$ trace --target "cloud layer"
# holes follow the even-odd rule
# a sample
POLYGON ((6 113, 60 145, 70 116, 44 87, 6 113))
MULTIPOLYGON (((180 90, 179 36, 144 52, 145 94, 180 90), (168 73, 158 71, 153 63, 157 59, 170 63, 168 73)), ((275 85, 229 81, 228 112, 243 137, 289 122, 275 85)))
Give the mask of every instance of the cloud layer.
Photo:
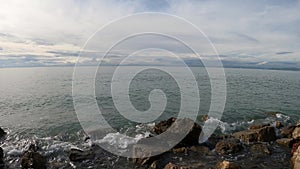
MULTIPOLYGON (((24 1, 12 0, 10 1, 0 0, 0 67, 26 66, 71 65, 77 61, 77 56, 80 50, 88 39, 96 30, 114 20, 124 16, 142 12, 163 12, 178 16, 186 19, 201 29, 211 40, 220 54, 223 61, 234 61, 238 63, 249 62, 265 64, 277 62, 294 63, 299 65, 300 43, 300 5, 299 1, 290 0, 284 1, 277 0, 253 1, 213 1, 203 0, 199 1, 187 0, 180 1, 170 0, 163 1, 159 0, 149 1, 145 0, 139 1, 122 1, 116 0, 108 1, 88 0, 90 1, 74 0, 68 0, 64 1, 56 0, 50 0, 40 1, 36 0, 24 1)), ((161 56, 160 62, 173 63, 171 57, 157 51, 153 52, 149 52, 139 55, 148 55, 142 59, 133 59, 132 62, 139 62, 146 59, 151 60, 151 56, 161 56)), ((80 60, 85 64, 93 64, 104 51, 89 51, 87 57, 80 60)), ((187 59, 192 55, 178 51, 176 47, 171 51, 187 59)), ((138 44, 147 46, 147 43, 164 43, 155 39, 138 44)), ((192 34, 177 32, 194 40, 192 34)), ((126 31, 126 28, 120 28, 120 31, 126 31)), ((163 19, 161 22, 163 27, 164 22, 163 19)), ((146 22, 152 22, 150 19, 146 22)), ((106 42, 100 42, 98 45, 106 42)))

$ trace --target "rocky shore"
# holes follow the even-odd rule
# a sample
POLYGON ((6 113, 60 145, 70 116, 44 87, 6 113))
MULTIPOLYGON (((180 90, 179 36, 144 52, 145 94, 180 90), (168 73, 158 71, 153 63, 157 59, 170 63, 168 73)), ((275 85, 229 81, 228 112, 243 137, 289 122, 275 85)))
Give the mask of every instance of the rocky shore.
MULTIPOLYGON (((63 168, 129 168, 172 169, 199 169, 197 168, 212 169, 271 169, 276 168, 285 169, 300 169, 300 121, 296 124, 290 125, 286 125, 278 121, 276 124, 251 124, 247 130, 239 131, 229 134, 212 135, 206 142, 199 144, 198 139, 202 130, 201 126, 189 119, 180 119, 172 118, 158 123, 152 128, 150 137, 163 133, 172 126, 174 127, 170 132, 175 138, 179 130, 183 130, 188 123, 193 125, 187 134, 181 142, 168 151, 161 154, 150 157, 146 157, 155 150, 160 148, 155 145, 151 145, 147 144, 147 138, 139 140, 136 145, 130 147, 134 156, 138 147, 143 147, 144 149, 138 153, 145 154, 145 158, 141 158, 141 154, 139 154, 139 158, 125 158, 114 155, 106 151, 96 144, 94 144, 88 149, 84 149, 70 148, 67 152, 69 156, 69 163, 61 162, 47 159, 37 142, 31 142, 28 148, 19 159, 19 167, 26 169, 63 168)), ((5 153, 0 147, 0 168, 11 168, 9 163, 5 161, 5 153)), ((2 142, 5 142, 6 132, 0 128, 0 137, 2 142)), ((157 142, 162 142, 166 140, 157 140, 157 142)), ((207 120, 209 116, 202 119, 207 120)))

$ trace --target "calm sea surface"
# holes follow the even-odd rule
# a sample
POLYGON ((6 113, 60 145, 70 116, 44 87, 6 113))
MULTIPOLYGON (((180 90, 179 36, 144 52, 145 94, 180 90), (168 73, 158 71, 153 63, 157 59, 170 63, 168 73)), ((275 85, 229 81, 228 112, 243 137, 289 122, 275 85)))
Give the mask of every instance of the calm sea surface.
MULTIPOLYGON (((15 163, 14 157, 22 154, 29 140, 34 139, 39 139, 46 153, 51 154, 62 154, 63 151, 71 146, 76 145, 76 142, 82 142, 82 130, 74 108, 72 94, 72 83, 73 67, 54 67, 48 68, 44 68, 14 68, 0 69, 0 125, 10 133, 5 142, 1 145, 6 153, 6 157, 10 159, 11 163, 15 163)), ((227 84, 227 93, 225 110, 222 119, 219 123, 220 127, 224 132, 236 129, 256 121, 269 121, 281 120, 287 122, 294 122, 300 120, 300 72, 294 71, 266 70, 234 69, 225 69, 227 84), (281 112, 275 116, 271 116, 267 113, 272 111, 281 112)), ((129 95, 130 101, 135 108, 140 111, 144 111, 150 108, 149 95, 153 89, 159 89, 163 91, 167 100, 166 107, 163 113, 157 120, 165 119, 172 116, 176 116, 180 108, 180 90, 174 79, 168 74, 158 70, 150 69, 151 70, 141 72, 135 76, 129 87, 129 95)), ((132 122, 120 116, 114 105, 113 99, 108 89, 111 81, 110 74, 115 67, 102 67, 100 76, 96 76, 95 90, 96 96, 94 97, 109 124, 119 131, 125 130, 136 127, 137 123, 132 122)), ((198 85, 200 97, 200 108, 198 114, 199 122, 202 116, 208 112, 210 104, 210 91, 211 87, 209 81, 206 71, 202 68, 193 67, 191 68, 198 85)), ((90 73, 95 69, 92 67, 78 67, 78 85, 83 87, 79 96, 79 101, 88 102, 89 92, 85 92, 89 88, 85 82, 94 78, 90 73)), ((180 67, 171 67, 172 71, 176 73, 176 77, 185 80, 186 76, 180 67)), ((122 67, 125 79, 130 74, 135 67, 122 67)), ((117 90, 115 95, 120 96, 127 94, 122 91, 117 90)), ((192 83, 185 81, 184 86, 189 88, 192 83)), ((193 97, 187 99, 187 103, 192 103, 193 97)), ((162 101, 153 99, 159 104, 162 101)), ((61 158, 68 159, 63 154, 61 158)), ((87 111, 87 118, 90 113, 87 111)))

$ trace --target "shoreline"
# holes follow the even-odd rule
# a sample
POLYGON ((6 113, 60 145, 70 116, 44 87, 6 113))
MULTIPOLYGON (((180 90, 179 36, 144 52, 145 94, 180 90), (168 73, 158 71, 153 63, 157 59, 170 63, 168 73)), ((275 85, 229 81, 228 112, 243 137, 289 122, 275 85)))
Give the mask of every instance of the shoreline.
MULTIPOLYGON (((28 143, 26 150, 17 157, 18 167, 30 168, 30 165, 38 165, 38 167, 31 166, 31 168, 86 168, 90 167, 101 168, 146 168, 157 169, 161 168, 165 169, 174 168, 226 168, 226 166, 230 168, 283 168, 297 168, 300 163, 300 148, 298 149, 300 142, 300 123, 287 125, 277 121, 275 125, 261 123, 255 124, 251 124, 248 129, 227 134, 212 135, 206 142, 199 144, 195 138, 199 138, 200 133, 202 129, 199 125, 195 123, 197 130, 192 129, 188 135, 178 145, 166 152, 152 157, 140 158, 131 159, 131 158, 120 157, 112 154, 103 149, 98 145, 90 142, 90 147, 80 148, 71 146, 64 151, 68 156, 69 160, 58 160, 58 157, 49 158, 43 151, 38 142, 34 142, 28 143)), ((182 120, 182 119, 171 118, 155 124, 152 129, 151 135, 158 135, 163 132, 175 122, 182 120)), ((10 166, 6 158, 5 151, 0 159, 0 168, 9 168, 17 166, 10 166)), ((144 140, 148 138, 141 138, 135 146, 128 146, 127 149, 134 150, 136 145, 145 145, 144 140)), ((5 143, 5 131, 0 131, 0 135, 2 139, 2 144, 5 143)), ((147 154, 153 150, 150 145, 150 149, 144 149, 143 152, 147 154)), ((82 144, 87 144, 89 137, 82 139, 82 144)), ((210 119, 207 117, 203 117, 204 121, 210 119)))

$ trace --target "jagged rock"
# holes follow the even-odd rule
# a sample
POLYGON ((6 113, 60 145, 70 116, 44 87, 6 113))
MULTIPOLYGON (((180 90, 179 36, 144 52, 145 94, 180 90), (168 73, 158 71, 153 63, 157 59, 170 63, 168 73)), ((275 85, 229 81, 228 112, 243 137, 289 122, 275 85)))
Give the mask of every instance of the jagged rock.
POLYGON ((300 127, 296 127, 293 132, 292 134, 292 138, 295 139, 300 139, 300 127))
POLYGON ((266 126, 262 125, 262 128, 257 127, 259 126, 253 127, 252 128, 252 129, 244 131, 237 132, 233 134, 234 137, 242 140, 243 141, 248 143, 253 142, 266 142, 275 141, 276 139, 276 137, 275 128, 270 126, 266 126))
POLYGON ((225 155, 237 153, 243 150, 243 147, 241 142, 237 139, 226 139, 224 140, 223 140, 217 143, 216 148, 215 147, 216 152, 222 155, 225 155))
POLYGON ((292 147, 294 140, 293 138, 280 138, 282 139, 277 139, 276 142, 281 145, 288 147, 292 147))
POLYGON ((94 151, 90 150, 82 151, 84 150, 75 149, 71 149, 70 151, 69 158, 70 160, 76 162, 80 162, 88 159, 92 159, 96 156, 95 155, 94 151))
POLYGON ((133 146, 133 163, 137 164, 142 166, 147 164, 148 165, 149 165, 155 161, 159 159, 163 152, 164 154, 165 150, 165 147, 162 146, 162 147, 156 145, 144 144, 137 144, 133 146))
POLYGON ((271 153, 270 149, 269 149, 268 145, 260 143, 256 144, 255 144, 251 146, 250 151, 251 152, 253 156, 258 157, 264 156, 266 155, 270 155, 271 153))
POLYGON ((46 163, 47 161, 45 157, 37 152, 32 151, 28 150, 30 151, 26 151, 22 157, 21 162, 22 169, 46 169, 46 163))
POLYGON ((280 133, 282 137, 287 138, 292 138, 292 134, 294 130, 296 127, 297 126, 291 125, 284 127, 281 131, 281 133, 280 133))
POLYGON ((225 160, 217 164, 215 168, 218 169, 241 169, 241 166, 233 162, 230 162, 225 160))
POLYGON ((4 138, 7 133, 1 128, 0 129, 0 139, 4 138))
POLYGON ((193 120, 185 118, 186 119, 177 119, 173 117, 174 118, 167 119, 169 120, 162 121, 154 126, 153 131, 157 134, 161 134, 168 130, 168 138, 171 145, 179 136, 183 136, 186 135, 180 142, 177 146, 188 146, 197 145, 198 143, 199 137, 202 130, 201 126, 193 121, 193 120), (173 140, 171 139, 174 138, 173 140))

